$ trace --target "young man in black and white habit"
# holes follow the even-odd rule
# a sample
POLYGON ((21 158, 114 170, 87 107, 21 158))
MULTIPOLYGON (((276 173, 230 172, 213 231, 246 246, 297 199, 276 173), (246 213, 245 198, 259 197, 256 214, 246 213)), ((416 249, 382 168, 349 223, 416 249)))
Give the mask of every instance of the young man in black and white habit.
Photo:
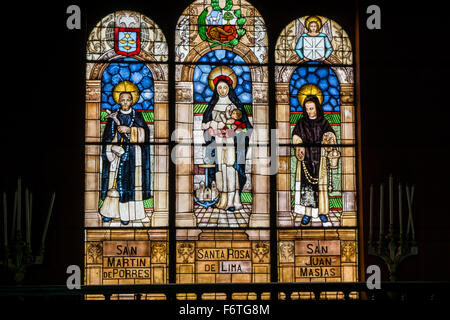
POLYGON ((295 178, 295 201, 294 212, 303 216, 301 222, 304 226, 312 222, 322 222, 324 226, 331 225, 327 217, 329 209, 328 190, 327 158, 330 155, 331 147, 323 147, 323 145, 331 144, 332 145, 336 144, 336 136, 334 131, 324 115, 322 107, 316 95, 308 95, 303 102, 303 107, 304 111, 303 116, 298 121, 293 131, 293 144, 299 144, 295 148, 297 163, 295 178))

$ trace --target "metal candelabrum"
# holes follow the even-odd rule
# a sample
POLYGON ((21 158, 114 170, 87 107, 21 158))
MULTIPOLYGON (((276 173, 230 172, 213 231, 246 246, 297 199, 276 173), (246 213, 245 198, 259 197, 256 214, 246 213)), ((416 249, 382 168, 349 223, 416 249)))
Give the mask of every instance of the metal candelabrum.
POLYGON ((392 175, 389 175, 389 224, 387 234, 384 230, 384 183, 380 184, 380 197, 379 214, 380 224, 378 241, 373 239, 373 211, 374 207, 373 198, 373 194, 374 188, 372 184, 370 187, 370 208, 369 229, 368 254, 374 256, 381 258, 386 264, 388 269, 390 281, 396 281, 398 266, 407 258, 411 256, 418 255, 418 246, 415 237, 412 206, 415 186, 406 185, 404 189, 402 183, 398 183, 398 205, 397 209, 398 223, 397 227, 394 227, 394 185, 392 175), (406 191, 406 196, 408 212, 408 218, 406 226, 406 234, 404 233, 403 224, 403 199, 404 191, 406 191))
POLYGON ((7 196, 6 192, 3 192, 3 255, 0 260, 0 265, 12 273, 14 281, 18 284, 22 283, 30 266, 43 264, 45 248, 44 244, 53 207, 55 196, 53 192, 39 248, 36 255, 33 253, 31 241, 32 211, 32 205, 33 201, 32 194, 26 187, 24 194, 24 198, 22 198, 22 182, 19 176, 13 204, 10 215, 8 211, 7 196), (25 221, 22 220, 23 213, 22 204, 24 204, 24 213, 25 221), (8 236, 8 229, 12 232, 8 236), (10 225, 8 224, 9 218, 11 219, 10 225))

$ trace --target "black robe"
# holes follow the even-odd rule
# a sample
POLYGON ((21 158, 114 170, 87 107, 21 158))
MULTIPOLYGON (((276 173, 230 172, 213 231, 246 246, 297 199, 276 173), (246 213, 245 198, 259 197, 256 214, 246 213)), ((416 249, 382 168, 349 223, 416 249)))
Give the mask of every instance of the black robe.
POLYGON ((300 204, 303 206, 318 208, 318 199, 319 187, 318 183, 321 157, 321 146, 323 135, 327 132, 335 133, 328 121, 324 117, 323 112, 319 104, 316 103, 317 115, 316 119, 310 119, 305 110, 303 113, 303 117, 299 119, 292 133, 294 135, 299 136, 302 140, 302 145, 305 149, 305 156, 303 161, 298 161, 297 166, 304 165, 310 177, 306 176, 304 168, 300 168, 301 172, 300 204), (311 177, 317 181, 317 183, 310 183, 311 177))
MULTIPOLYGON (((120 159, 117 175, 117 189, 120 195, 119 201, 123 203, 135 200, 135 151, 136 145, 141 146, 142 180, 142 200, 149 199, 151 195, 150 184, 150 149, 149 145, 150 133, 149 129, 141 113, 133 109, 130 114, 124 114, 119 111, 117 117, 122 125, 133 127, 139 127, 144 128, 145 134, 144 144, 130 144, 130 140, 126 134, 120 134, 117 130, 117 124, 109 117, 104 131, 103 138, 102 158, 103 160, 101 192, 100 198, 104 200, 107 194, 108 188, 110 169, 110 163, 106 155, 106 146, 111 143, 117 132, 117 141, 123 140, 122 146, 125 152, 120 159)), ((116 143, 120 146, 120 141, 116 143)))
MULTIPOLYGON (((246 156, 249 144, 250 135, 242 132, 234 134, 234 143, 236 158, 233 168, 238 172, 239 188, 241 192, 247 180, 245 170, 246 156), (238 146, 244 146, 244 148, 238 148, 238 146)), ((241 122, 245 123, 247 131, 253 128, 250 122, 246 111, 243 105, 240 101, 231 85, 228 83, 229 89, 228 96, 230 100, 242 113, 241 122)), ((209 135, 207 129, 204 134, 206 145, 205 163, 210 164, 214 162, 216 152, 215 147, 210 146, 211 142, 215 142, 215 137, 209 135)), ((219 95, 217 91, 217 84, 207 108, 204 113, 202 123, 206 123, 212 120, 212 112, 219 99, 219 95)), ((217 162, 215 168, 211 170, 208 170, 208 185, 211 185, 211 181, 215 181, 215 174, 218 169, 217 162)))

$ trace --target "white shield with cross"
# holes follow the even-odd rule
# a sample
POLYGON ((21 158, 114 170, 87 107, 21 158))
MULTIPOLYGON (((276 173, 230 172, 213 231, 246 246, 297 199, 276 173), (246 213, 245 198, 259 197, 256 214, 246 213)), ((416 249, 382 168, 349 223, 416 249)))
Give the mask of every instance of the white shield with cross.
POLYGON ((323 58, 325 55, 325 44, 324 37, 303 37, 303 53, 305 57, 311 60, 317 60, 323 58))

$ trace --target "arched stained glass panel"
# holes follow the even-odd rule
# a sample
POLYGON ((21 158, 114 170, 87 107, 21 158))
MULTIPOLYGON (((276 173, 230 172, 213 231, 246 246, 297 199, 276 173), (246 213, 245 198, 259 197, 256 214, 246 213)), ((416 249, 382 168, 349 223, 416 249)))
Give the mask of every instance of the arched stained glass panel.
MULTIPOLYGON (((355 121, 353 58, 351 42, 346 32, 334 21, 322 16, 307 16, 291 21, 281 33, 277 41, 275 50, 276 70, 277 127, 280 140, 279 154, 280 168, 277 175, 277 214, 279 262, 279 281, 358 281, 358 233, 356 200, 355 121), (297 232, 308 229, 307 233, 297 232)), ((326 293, 332 298, 338 295, 326 293)))
POLYGON ((176 173, 177 185, 176 221, 177 231, 177 252, 191 252, 192 256, 177 256, 177 281, 186 283, 209 282, 257 282, 270 280, 269 230, 270 218, 269 213, 268 108, 267 34, 263 20, 258 11, 245 0, 198 1, 192 3, 182 14, 178 22, 175 39, 176 73, 176 138, 178 142, 176 173), (214 252, 222 252, 219 256, 209 256, 214 252))
POLYGON ((167 47, 164 36, 155 23, 146 16, 134 11, 117 11, 105 17, 92 29, 87 42, 86 88, 85 175, 85 270, 86 285, 113 284, 147 284, 168 282, 168 258, 167 254, 168 234, 168 86, 167 47))

